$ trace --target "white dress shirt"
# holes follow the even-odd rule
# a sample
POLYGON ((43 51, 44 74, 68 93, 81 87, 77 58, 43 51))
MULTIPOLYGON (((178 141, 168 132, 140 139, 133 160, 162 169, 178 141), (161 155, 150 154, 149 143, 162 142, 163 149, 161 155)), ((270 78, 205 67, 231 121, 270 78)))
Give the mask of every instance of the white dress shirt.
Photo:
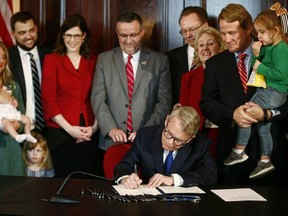
MULTIPOLYGON (((132 55, 134 57, 131 60, 132 67, 133 69, 134 76, 134 80, 135 82, 137 72, 138 64, 139 64, 140 50, 138 52, 132 55)), ((128 60, 128 53, 127 55, 124 51, 123 54, 125 65, 127 64, 128 60)))
POLYGON ((26 115, 30 118, 32 125, 31 125, 33 130, 34 126, 35 120, 35 105, 33 83, 32 74, 31 70, 30 57, 28 54, 28 52, 32 53, 37 67, 40 85, 41 87, 41 77, 42 79, 41 68, 40 59, 38 54, 37 47, 34 47, 32 50, 28 51, 22 49, 18 46, 17 46, 19 51, 22 65, 23 69, 25 82, 26 90, 26 115))
POLYGON ((189 71, 191 67, 193 62, 195 50, 194 48, 188 45, 187 53, 188 57, 188 69, 189 71))
MULTIPOLYGON (((182 186, 184 182, 183 178, 178 174, 175 173, 174 175, 172 172, 171 177, 173 178, 174 182, 174 186, 182 186)), ((164 150, 163 153, 163 165, 164 165, 167 155, 168 157, 169 152, 168 150, 164 150)), ((120 184, 121 180, 129 176, 130 175, 125 175, 121 177, 116 180, 116 183, 119 184, 120 184)), ((177 151, 175 151, 172 153, 173 159, 174 160, 177 154, 177 151)))

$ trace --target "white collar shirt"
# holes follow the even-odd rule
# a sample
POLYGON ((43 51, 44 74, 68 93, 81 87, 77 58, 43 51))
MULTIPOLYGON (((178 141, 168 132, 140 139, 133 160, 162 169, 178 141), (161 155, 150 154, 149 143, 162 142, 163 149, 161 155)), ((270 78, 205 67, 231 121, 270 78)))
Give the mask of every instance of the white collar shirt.
POLYGON ((18 48, 20 55, 23 70, 25 82, 26 92, 26 114, 30 119, 32 123, 32 129, 34 128, 35 118, 35 106, 34 93, 32 75, 31 70, 30 57, 28 54, 28 52, 33 54, 33 57, 37 67, 40 85, 41 85, 42 74, 41 73, 41 65, 39 56, 38 51, 36 45, 32 50, 28 51, 24 50, 18 46, 18 48))
MULTIPOLYGON (((131 60, 132 68, 133 66, 134 80, 136 79, 138 64, 139 66, 140 50, 131 56, 133 56, 133 58, 131 60)), ((125 66, 128 61, 128 54, 124 52, 123 51, 123 56, 125 64, 125 66)))
POLYGON ((194 48, 188 45, 187 51, 188 61, 188 69, 189 71, 191 67, 193 62, 195 50, 194 48))

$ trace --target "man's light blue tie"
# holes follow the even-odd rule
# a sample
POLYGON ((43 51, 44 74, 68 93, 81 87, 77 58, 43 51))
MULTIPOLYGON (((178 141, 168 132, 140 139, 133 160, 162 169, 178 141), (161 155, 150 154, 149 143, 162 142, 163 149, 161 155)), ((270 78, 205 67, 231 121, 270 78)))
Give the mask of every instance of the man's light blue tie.
POLYGON ((170 151, 166 158, 164 165, 164 175, 166 176, 170 176, 171 174, 171 172, 170 172, 173 162, 173 151, 170 151))

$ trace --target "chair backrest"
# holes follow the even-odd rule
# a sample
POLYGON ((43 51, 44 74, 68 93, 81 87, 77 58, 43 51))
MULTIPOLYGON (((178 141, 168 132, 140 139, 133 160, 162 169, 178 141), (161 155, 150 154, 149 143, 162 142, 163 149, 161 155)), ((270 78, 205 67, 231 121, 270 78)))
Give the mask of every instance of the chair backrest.
POLYGON ((123 143, 119 144, 116 144, 108 148, 104 155, 103 162, 103 164, 104 174, 106 178, 112 179, 114 174, 114 168, 123 158, 128 150, 130 149, 131 145, 130 143, 123 143))

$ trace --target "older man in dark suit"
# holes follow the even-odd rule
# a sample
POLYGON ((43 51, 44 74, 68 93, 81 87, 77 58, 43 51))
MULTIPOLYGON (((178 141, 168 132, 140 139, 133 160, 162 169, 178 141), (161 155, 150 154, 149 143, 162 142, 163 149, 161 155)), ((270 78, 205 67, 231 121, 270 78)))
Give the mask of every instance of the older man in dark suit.
POLYGON ((197 133, 199 127, 200 119, 199 114, 191 107, 183 106, 173 110, 170 115, 166 117, 165 125, 157 125, 143 128, 138 131, 136 138, 130 150, 119 164, 115 168, 114 173, 114 177, 117 182, 123 184, 128 188, 136 188, 142 183, 148 184, 148 187, 156 187, 162 185, 173 186, 184 186, 207 185, 215 184, 217 180, 217 172, 216 165, 209 153, 210 140, 200 132, 197 133), (141 179, 134 171, 136 166, 141 175, 141 179))
POLYGON ((203 27, 208 26, 208 16, 206 11, 204 8, 196 6, 190 6, 183 9, 180 16, 179 21, 180 29, 181 27, 180 33, 185 41, 185 45, 172 50, 167 53, 169 60, 171 70, 172 86, 172 90, 173 102, 174 104, 179 102, 180 88, 182 75, 190 70, 196 66, 193 62, 194 54, 194 45, 196 33, 197 30, 203 27))

